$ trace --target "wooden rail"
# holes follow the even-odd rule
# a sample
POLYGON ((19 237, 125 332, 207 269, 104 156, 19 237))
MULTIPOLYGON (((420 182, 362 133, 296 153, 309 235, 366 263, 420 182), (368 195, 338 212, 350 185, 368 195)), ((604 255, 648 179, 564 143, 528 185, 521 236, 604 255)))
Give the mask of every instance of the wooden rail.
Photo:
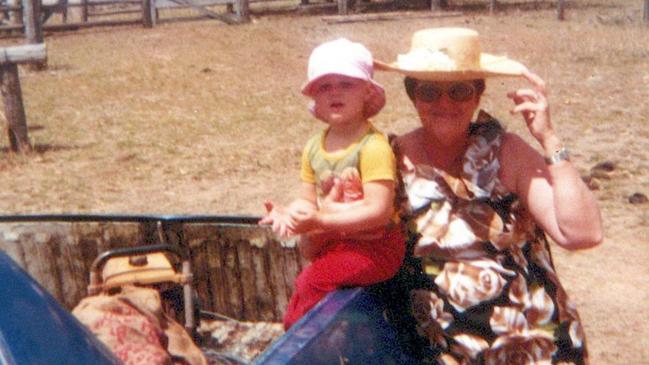
MULTIPOLYGON (((453 0, 431 0, 431 10, 435 11, 440 10, 447 9, 453 0)), ((557 12, 557 20, 565 20, 565 0, 557 0, 557 6, 556 4, 557 12)), ((488 0, 488 5, 487 5, 489 13, 491 14, 495 13, 498 8, 498 0, 488 0)), ((346 2, 350 0, 337 0, 346 2)), ((649 0, 644 0, 648 2, 649 0)))
POLYGON ((162 225, 163 235, 159 234, 159 226, 154 221, 78 221, 74 222, 54 221, 33 222, 0 222, 0 247, 54 296, 65 308, 72 309, 86 294, 89 281, 89 269, 92 262, 100 253, 113 248, 161 243, 161 239, 186 247, 190 253, 196 288, 202 308, 242 320, 259 321, 280 321, 283 315, 293 288, 293 280, 306 262, 301 259, 292 243, 278 241, 268 229, 257 225, 222 222, 176 222, 162 225))

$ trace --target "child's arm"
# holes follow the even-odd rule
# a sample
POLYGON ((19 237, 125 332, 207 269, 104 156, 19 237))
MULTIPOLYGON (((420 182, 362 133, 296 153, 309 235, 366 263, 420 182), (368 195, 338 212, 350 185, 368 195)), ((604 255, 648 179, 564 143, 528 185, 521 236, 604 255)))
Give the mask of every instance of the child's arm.
POLYGON ((293 234, 293 222, 291 215, 299 212, 302 214, 317 210, 315 185, 308 183, 302 183, 300 196, 294 200, 286 207, 278 206, 269 201, 264 203, 267 212, 258 223, 265 226, 267 224, 272 225, 272 231, 282 238, 286 238, 293 234))
POLYGON ((315 184, 303 182, 301 184, 299 197, 292 201, 289 205, 287 209, 287 213, 302 211, 307 212, 311 211, 315 211, 318 209, 317 204, 317 195, 316 191, 315 184))
POLYGON ((347 205, 347 209, 332 211, 323 211, 315 210, 308 212, 300 212, 296 211, 291 213, 291 219, 294 223, 292 229, 293 233, 302 233, 322 231, 344 233, 349 234, 380 227, 386 225, 390 220, 393 214, 394 182, 390 180, 375 180, 363 184, 363 199, 347 205))

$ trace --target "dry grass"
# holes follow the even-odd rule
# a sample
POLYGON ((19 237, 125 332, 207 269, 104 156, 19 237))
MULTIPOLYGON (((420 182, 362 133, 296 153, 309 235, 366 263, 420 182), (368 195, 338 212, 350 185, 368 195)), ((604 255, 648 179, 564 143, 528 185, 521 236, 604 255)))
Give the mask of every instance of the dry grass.
MULTIPOLYGON (((635 192, 649 193, 649 159, 646 152, 649 116, 649 28, 641 23, 641 0, 570 0, 565 22, 557 22, 552 1, 526 3, 515 7, 512 1, 500 1, 505 9, 493 16, 485 15, 486 1, 456 1, 466 13, 460 17, 326 25, 319 16, 290 13, 258 15, 250 25, 227 26, 215 21, 167 23, 149 31, 139 27, 100 28, 47 36, 49 69, 43 72, 20 72, 31 140, 37 152, 25 158, 8 153, 6 136, 0 140, 0 210, 5 213, 85 213, 260 214, 262 199, 287 201, 296 186, 299 154, 306 137, 322 126, 309 115, 299 89, 304 80, 307 56, 316 44, 340 35, 365 43, 379 59, 390 60, 407 50, 411 32, 428 26, 461 25, 478 29, 485 38, 484 49, 521 60, 549 82, 554 123, 572 150, 577 167, 585 174, 595 163, 610 159, 618 167, 596 192, 602 208, 607 230, 607 242, 598 249, 580 253, 555 252, 558 268, 584 317, 594 363, 649 364, 649 324, 640 317, 648 300, 649 251, 644 238, 649 236, 649 213, 647 205, 629 205, 626 197, 635 192)), ((377 79, 387 87, 388 104, 374 122, 385 131, 401 133, 417 125, 415 115, 396 74, 378 74, 377 79)), ((490 112, 503 118, 509 129, 527 136, 519 117, 509 115, 505 91, 525 85, 521 80, 490 81, 483 104, 490 112)))

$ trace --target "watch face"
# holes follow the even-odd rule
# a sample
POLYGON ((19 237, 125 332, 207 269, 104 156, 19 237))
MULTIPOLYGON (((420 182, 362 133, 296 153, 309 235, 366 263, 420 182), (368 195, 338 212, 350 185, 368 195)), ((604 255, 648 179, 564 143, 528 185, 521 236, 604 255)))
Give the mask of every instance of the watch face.
POLYGON ((569 151, 564 147, 559 150, 555 152, 552 156, 548 158, 547 156, 545 159, 547 164, 555 164, 561 161, 568 160, 569 160, 569 151))

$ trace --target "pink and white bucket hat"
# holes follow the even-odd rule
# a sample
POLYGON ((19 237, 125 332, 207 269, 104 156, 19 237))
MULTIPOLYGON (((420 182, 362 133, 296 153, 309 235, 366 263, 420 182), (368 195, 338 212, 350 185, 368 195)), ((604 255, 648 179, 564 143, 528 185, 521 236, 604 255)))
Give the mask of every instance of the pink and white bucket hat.
POLYGON ((386 101, 384 88, 373 79, 373 58, 371 53, 366 47, 359 43, 352 42, 344 38, 340 38, 333 41, 327 42, 320 45, 314 49, 310 56, 308 66, 308 82, 302 87, 302 94, 309 96, 313 96, 313 88, 316 82, 321 78, 327 75, 334 74, 346 76, 368 81, 373 89, 370 99, 366 102, 365 109, 365 117, 369 118, 377 114, 383 107, 386 101))

